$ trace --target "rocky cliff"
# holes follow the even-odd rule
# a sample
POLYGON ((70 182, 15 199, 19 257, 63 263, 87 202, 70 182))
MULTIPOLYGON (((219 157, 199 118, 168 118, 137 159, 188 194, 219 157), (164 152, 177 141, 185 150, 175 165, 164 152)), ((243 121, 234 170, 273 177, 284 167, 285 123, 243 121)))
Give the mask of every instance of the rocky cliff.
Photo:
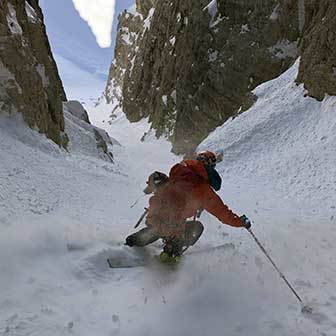
POLYGON ((162 1, 136 0, 137 12, 120 14, 116 51, 116 57, 112 66, 106 92, 107 101, 117 100, 131 122, 148 116, 157 136, 166 135, 172 140, 174 152, 185 153, 191 151, 214 129, 230 117, 242 112, 255 101, 251 91, 262 83, 278 76, 288 68, 301 53, 302 59, 298 83, 304 82, 310 95, 323 99, 324 93, 335 94, 335 55, 334 51, 335 25, 332 14, 335 10, 335 3, 331 1, 305 0, 260 0, 256 1, 236 0, 182 0, 162 1))
POLYGON ((336 1, 332 0, 301 0, 303 10, 305 19, 305 31, 302 39, 301 48, 301 56, 300 69, 297 81, 299 83, 304 83, 305 87, 310 95, 320 100, 324 98, 325 94, 336 95, 336 19, 336 1))
POLYGON ((0 5, 0 113, 12 113, 19 112, 30 127, 35 128, 46 135, 59 145, 66 147, 68 139, 64 132, 64 120, 62 103, 66 98, 50 48, 43 20, 43 16, 37 0, 1 0, 0 5))

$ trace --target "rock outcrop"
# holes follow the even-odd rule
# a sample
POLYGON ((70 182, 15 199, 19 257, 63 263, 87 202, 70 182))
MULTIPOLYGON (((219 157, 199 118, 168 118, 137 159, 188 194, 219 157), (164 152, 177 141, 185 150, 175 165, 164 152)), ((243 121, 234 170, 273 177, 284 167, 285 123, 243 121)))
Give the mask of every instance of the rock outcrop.
POLYGON ((141 14, 142 16, 146 18, 148 15, 151 8, 154 8, 155 4, 157 0, 136 0, 136 6, 137 12, 141 14))
POLYGON ((113 158, 112 149, 113 143, 106 131, 92 125, 89 120, 88 114, 80 102, 76 101, 69 101, 64 103, 65 130, 69 139, 68 149, 72 152, 77 153, 102 159, 109 162, 113 162, 113 158))
POLYGON ((104 95, 107 102, 116 104, 117 106, 121 104, 122 100, 122 91, 124 79, 126 71, 131 65, 137 51, 136 44, 143 31, 143 20, 141 15, 135 15, 125 11, 117 17, 119 21, 118 28, 118 36, 116 40, 115 53, 115 58, 111 65, 107 84, 104 95))
POLYGON ((303 14, 305 18, 305 32, 301 44, 301 59, 299 73, 297 81, 303 83, 309 94, 309 95, 321 100, 324 98, 325 94, 336 95, 336 19, 336 2, 332 0, 311 0, 307 1, 301 0, 303 4, 302 10, 304 10, 303 14))
POLYGON ((43 15, 37 0, 1 0, 0 5, 0 113, 12 113, 19 112, 30 127, 36 128, 58 144, 66 148, 68 138, 64 132, 64 122, 62 102, 67 99, 51 52, 43 20, 43 15))
POLYGON ((257 1, 235 0, 174 0, 170 1, 136 0, 137 13, 124 12, 119 18, 119 24, 115 57, 111 70, 106 92, 107 101, 117 100, 131 122, 148 116, 157 136, 168 136, 172 142, 174 151, 178 153, 186 153, 193 150, 209 133, 228 119, 247 109, 254 101, 252 90, 262 83, 276 77, 289 68, 301 53, 301 62, 298 83, 304 83, 310 95, 322 100, 325 93, 335 94, 336 90, 335 36, 336 29, 334 17, 336 13, 336 2, 329 0, 263 0, 257 1))

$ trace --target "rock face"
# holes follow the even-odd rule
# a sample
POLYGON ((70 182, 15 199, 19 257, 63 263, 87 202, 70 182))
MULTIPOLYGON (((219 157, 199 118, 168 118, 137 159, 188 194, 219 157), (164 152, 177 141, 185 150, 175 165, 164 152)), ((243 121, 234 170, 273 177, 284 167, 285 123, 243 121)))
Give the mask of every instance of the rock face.
POLYGON ((141 14, 142 15, 146 18, 148 16, 150 9, 154 7, 155 3, 158 0, 136 0, 136 6, 137 12, 141 14))
POLYGON ((302 57, 298 82, 304 82, 310 95, 322 99, 325 93, 335 94, 336 62, 335 64, 336 2, 329 0, 263 0, 257 1, 235 0, 180 0, 162 1, 136 0, 137 13, 124 12, 119 18, 119 25, 116 49, 116 57, 112 66, 106 92, 107 102, 117 100, 131 122, 148 116, 157 136, 168 136, 172 142, 174 151, 178 153, 187 153, 192 151, 209 133, 228 119, 247 109, 255 101, 251 91, 262 83, 278 76, 292 65, 301 52, 302 57))
POLYGON ((69 142, 68 147, 71 152, 77 153, 102 159, 109 162, 113 162, 112 145, 113 147, 112 141, 107 132, 90 124, 88 115, 81 103, 77 101, 69 101, 64 103, 65 130, 69 138, 69 142))
POLYGON ((304 83, 304 85, 310 95, 320 100, 324 98, 325 94, 336 95, 336 19, 336 2, 332 0, 314 0, 302 1, 304 5, 305 31, 301 44, 301 59, 298 79, 296 80, 300 83, 304 83))
POLYGON ((115 53, 115 59, 111 65, 109 73, 109 77, 105 92, 105 98, 108 103, 121 103, 122 99, 122 91, 125 73, 128 67, 131 67, 131 62, 137 50, 136 43, 140 35, 143 31, 143 21, 141 15, 134 15, 125 11, 119 16, 118 35, 116 42, 115 53))
POLYGON ((37 0, 1 0, 0 5, 0 113, 19 112, 30 127, 36 128, 58 144, 66 148, 68 138, 64 132, 64 120, 62 103, 66 98, 55 62, 52 56, 43 20, 43 16, 37 0))

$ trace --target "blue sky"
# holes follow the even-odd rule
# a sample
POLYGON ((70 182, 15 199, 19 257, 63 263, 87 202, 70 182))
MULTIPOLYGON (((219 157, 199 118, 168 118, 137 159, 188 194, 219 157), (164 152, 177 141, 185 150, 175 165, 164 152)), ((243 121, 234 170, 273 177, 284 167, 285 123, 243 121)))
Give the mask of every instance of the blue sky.
MULTIPOLYGON (((113 24, 112 37, 112 45, 108 48, 100 48, 93 33, 87 23, 80 17, 71 0, 40 0, 40 5, 43 11, 48 35, 52 50, 58 64, 59 71, 62 78, 68 78, 72 77, 72 83, 76 82, 77 71, 75 69, 80 69, 81 73, 80 79, 85 71, 94 77, 95 80, 101 81, 101 85, 104 86, 107 78, 109 68, 114 56, 114 51, 115 37, 118 23, 117 18, 122 10, 129 7, 134 4, 135 0, 117 0, 113 24), (74 70, 69 66, 70 62, 74 65, 74 70), (59 62, 60 59, 68 61, 67 62, 59 62)), ((63 80, 64 85, 68 95, 71 90, 67 82, 63 80)), ((73 99, 78 97, 69 97, 73 99)))

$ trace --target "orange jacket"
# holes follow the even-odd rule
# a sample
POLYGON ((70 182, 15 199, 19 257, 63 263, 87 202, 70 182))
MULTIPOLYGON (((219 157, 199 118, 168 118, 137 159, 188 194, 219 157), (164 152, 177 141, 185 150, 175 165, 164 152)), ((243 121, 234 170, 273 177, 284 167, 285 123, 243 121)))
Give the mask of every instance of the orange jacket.
POLYGON ((184 224, 186 219, 194 216, 198 209, 204 209, 216 217, 222 222, 234 227, 242 227, 241 219, 235 214, 224 204, 219 196, 214 192, 209 183, 207 172, 202 162, 195 160, 187 160, 173 166, 169 174, 169 179, 167 183, 156 191, 155 195, 150 198, 149 204, 150 204, 146 223, 150 226, 157 226, 162 237, 178 236, 184 232, 184 224))

